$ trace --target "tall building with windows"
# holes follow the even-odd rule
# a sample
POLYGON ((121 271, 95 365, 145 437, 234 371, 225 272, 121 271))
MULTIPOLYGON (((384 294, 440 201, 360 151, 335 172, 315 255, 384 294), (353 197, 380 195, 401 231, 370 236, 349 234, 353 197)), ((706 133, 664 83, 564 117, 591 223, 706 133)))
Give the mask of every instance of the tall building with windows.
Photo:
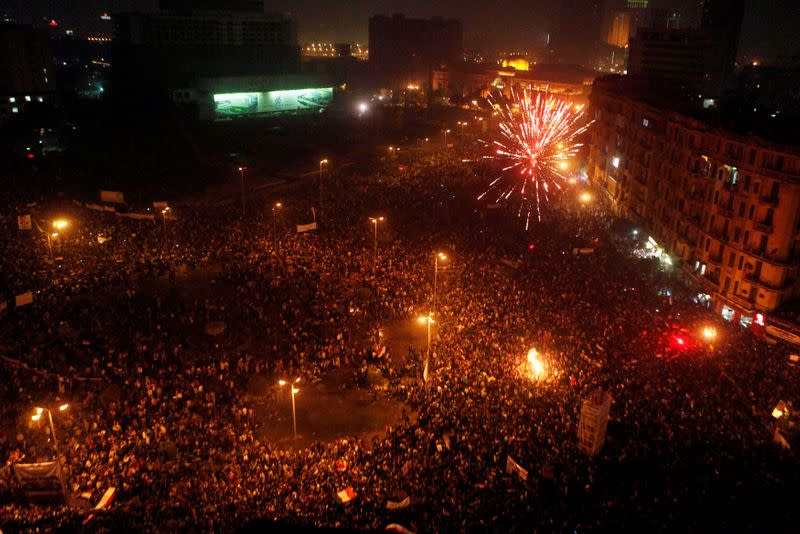
POLYGON ((800 294, 797 275, 800 248, 800 149, 765 141, 753 135, 741 135, 711 126, 682 108, 682 101, 658 97, 657 82, 627 77, 610 77, 596 80, 591 97, 591 111, 595 120, 588 145, 588 179, 606 192, 617 212, 638 222, 697 284, 698 292, 709 297, 715 309, 729 319, 745 324, 770 322, 770 314, 800 294))
POLYGON ((0 23, 0 121, 26 111, 27 109, 51 100, 55 93, 53 69, 53 58, 48 32, 21 25, 0 23))

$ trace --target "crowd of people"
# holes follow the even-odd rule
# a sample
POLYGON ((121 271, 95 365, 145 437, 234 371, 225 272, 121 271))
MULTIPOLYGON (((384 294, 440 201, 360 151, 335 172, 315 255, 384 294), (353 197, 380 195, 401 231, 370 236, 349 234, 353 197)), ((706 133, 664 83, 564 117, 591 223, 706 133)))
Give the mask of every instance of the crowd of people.
MULTIPOLYGON (((325 206, 316 232, 295 233, 293 224, 310 222, 309 184, 298 183, 283 193, 281 211, 273 211, 274 198, 251 198, 245 218, 237 205, 175 205, 176 219, 138 222, 80 208, 59 206, 72 225, 54 245, 53 262, 37 230, 19 231, 9 218, 0 239, 0 283, 6 297, 32 291, 33 303, 8 309, 0 321, 2 426, 0 437, 0 525, 5 532, 78 527, 88 520, 88 506, 31 504, 20 495, 13 464, 52 460, 55 447, 46 422, 30 420, 36 406, 52 406, 69 497, 94 505, 109 486, 116 489, 115 501, 84 524, 90 529, 231 531, 259 524, 368 530, 396 523, 418 532, 527 530, 534 531, 792 530, 799 520, 791 499, 799 478, 795 457, 774 442, 772 410, 778 401, 800 399, 800 384, 782 346, 771 346, 692 301, 693 290, 677 272, 628 253, 635 243, 597 198, 591 206, 577 203, 578 185, 551 199, 542 219, 527 232, 512 212, 475 201, 491 170, 461 150, 413 151, 325 181, 325 206), (312 382, 339 367, 363 367, 368 361, 390 378, 386 395, 406 402, 410 410, 376 437, 352 436, 299 448, 265 439, 251 393, 254 376, 270 383, 286 375, 312 382), (377 335, 371 345, 357 342, 356 321, 373 334, 385 323, 432 313, 435 321, 430 371, 423 381, 421 350, 380 356, 377 335), (605 446, 593 457, 579 450, 576 438, 582 400, 599 387, 613 398, 605 446), (438 273, 436 310, 432 298, 434 255, 444 250, 449 258, 438 273), (532 347, 540 354, 545 372, 531 376, 524 357, 532 347), (367 217, 385 215, 373 269, 373 229, 367 217), (712 345, 696 333, 711 324, 719 334, 712 345), (208 336, 206 326, 223 320, 227 328, 222 336, 208 336), (506 470, 508 456, 528 471, 526 478, 506 470), (336 494, 347 487, 356 495, 348 503, 336 494), (589 245, 594 253, 575 255, 572 248, 589 245), (685 348, 673 346, 676 335, 686 340, 685 348)), ((51 206, 30 208, 43 227, 54 214, 51 206)))

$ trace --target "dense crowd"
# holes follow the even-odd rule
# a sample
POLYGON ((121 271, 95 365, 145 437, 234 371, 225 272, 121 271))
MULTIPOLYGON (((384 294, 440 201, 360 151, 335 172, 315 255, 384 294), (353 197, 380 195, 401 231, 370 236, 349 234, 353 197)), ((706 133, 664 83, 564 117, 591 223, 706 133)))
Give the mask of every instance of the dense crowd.
MULTIPOLYGON (((71 406, 56 415, 69 492, 94 504, 109 486, 118 489, 114 503, 87 522, 88 529, 232 531, 261 521, 291 527, 378 529, 397 522, 414 531, 689 531, 712 530, 791 531, 799 519, 791 498, 799 480, 796 459, 774 443, 772 409, 779 400, 799 399, 800 385, 782 347, 770 346, 690 300, 697 291, 656 261, 630 256, 635 242, 601 204, 579 205, 572 187, 551 203, 529 233, 512 214, 474 201, 490 170, 459 153, 417 152, 376 164, 375 171, 342 173, 325 184, 326 206, 318 232, 295 233, 293 224, 309 222, 308 187, 300 183, 283 193, 284 210, 273 215, 271 199, 252 197, 244 220, 237 205, 175 205, 175 220, 133 221, 86 209, 59 207, 74 223, 56 243, 53 263, 39 233, 18 231, 9 218, 0 240, 0 283, 6 297, 33 290, 33 304, 8 310, 0 320, 2 403, 0 524, 4 532, 82 525, 86 508, 29 504, 17 493, 12 464, 49 460, 54 454, 46 423, 30 421, 35 406, 71 406), (256 376, 268 383, 289 375, 313 382, 338 367, 366 365, 378 365, 390 382, 385 395, 407 402, 410 411, 373 440, 358 436, 296 448, 264 439, 251 392, 256 376), (388 358, 375 353, 381 341, 374 335, 384 323, 430 312, 434 255, 445 250, 450 259, 439 274, 431 373, 423 385, 420 350, 388 358), (582 400, 599 387, 613 396, 607 442, 595 458, 578 451, 576 432, 582 400), (366 218, 381 213, 388 219, 380 229, 379 262, 372 270, 372 229, 366 218), (543 378, 530 378, 524 356, 534 346, 547 368, 543 378), (505 470, 508 455, 530 472, 526 480, 505 470), (712 347, 696 333, 709 324, 720 332, 712 347), (226 333, 215 338, 204 331, 210 321, 225 321, 226 333), (355 324, 365 325, 375 343, 358 343, 355 324), (336 493, 350 486, 357 497, 344 505, 336 493), (572 248, 590 246, 593 254, 575 255, 572 248), (406 505, 391 511, 386 504, 407 498, 406 505), (686 340, 685 348, 673 346, 676 335, 686 340)), ((45 224, 53 209, 33 207, 34 218, 45 224)))

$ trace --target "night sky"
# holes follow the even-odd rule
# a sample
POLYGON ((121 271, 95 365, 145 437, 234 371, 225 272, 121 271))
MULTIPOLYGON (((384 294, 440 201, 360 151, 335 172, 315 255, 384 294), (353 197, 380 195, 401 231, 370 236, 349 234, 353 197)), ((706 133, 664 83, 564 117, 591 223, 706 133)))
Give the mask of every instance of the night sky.
MULTIPOLYGON (((268 9, 291 12, 298 22, 301 42, 318 41, 346 41, 367 42, 367 23, 370 15, 400 13, 410 16, 430 17, 435 15, 460 18, 464 23, 465 45, 468 49, 479 49, 488 53, 510 48, 534 48, 543 42, 547 31, 553 28, 557 13, 558 0, 521 0, 516 2, 494 0, 267 0, 268 9)), ((747 0, 745 19, 739 57, 749 61, 753 57, 768 59, 776 55, 800 55, 800 46, 795 38, 800 32, 800 0, 747 0)), ((6 0, 0 10, 5 10, 22 22, 39 22, 45 16, 56 16, 67 26, 89 33, 110 33, 110 25, 99 20, 99 13, 121 9, 145 9, 154 7, 158 0, 6 0)), ((679 8, 685 22, 691 24, 697 20, 699 0, 651 0, 651 6, 679 8)))

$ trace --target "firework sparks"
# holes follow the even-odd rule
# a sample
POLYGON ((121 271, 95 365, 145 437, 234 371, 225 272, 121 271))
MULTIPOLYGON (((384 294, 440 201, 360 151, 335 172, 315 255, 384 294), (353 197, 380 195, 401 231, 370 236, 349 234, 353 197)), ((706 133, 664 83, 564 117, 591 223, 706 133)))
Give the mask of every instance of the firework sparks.
POLYGON ((536 212, 537 220, 541 220, 541 203, 549 200, 549 194, 562 188, 562 184, 568 182, 564 173, 570 169, 570 160, 574 158, 582 145, 576 139, 585 132, 591 123, 583 125, 583 106, 576 106, 569 102, 537 93, 534 97, 526 89, 521 96, 512 91, 510 103, 502 105, 489 100, 500 115, 499 135, 497 140, 483 143, 491 150, 484 158, 505 162, 500 175, 491 182, 486 190, 478 199, 491 195, 496 203, 507 203, 511 200, 519 199, 517 215, 526 219, 526 231, 529 226, 532 213, 536 212))

